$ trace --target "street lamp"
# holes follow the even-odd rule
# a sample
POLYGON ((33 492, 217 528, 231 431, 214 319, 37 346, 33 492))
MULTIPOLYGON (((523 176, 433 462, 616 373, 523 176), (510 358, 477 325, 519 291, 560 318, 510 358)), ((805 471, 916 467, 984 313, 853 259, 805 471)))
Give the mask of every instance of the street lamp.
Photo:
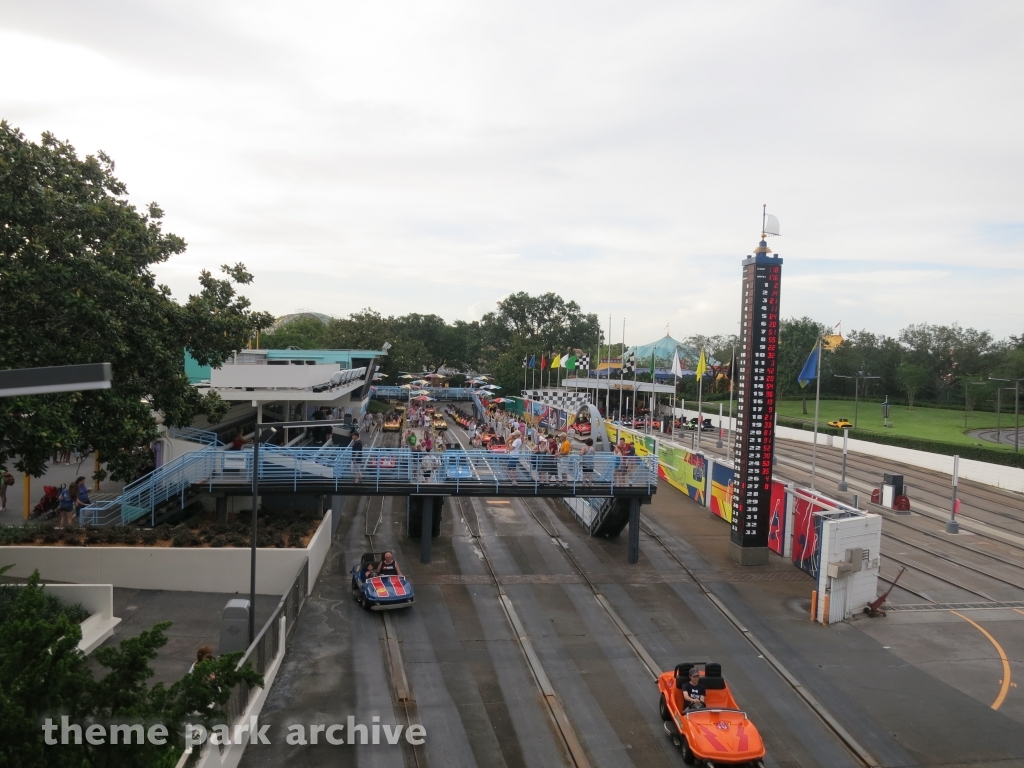
POLYGON ((1001 381, 1014 384, 1015 398, 1015 435, 1014 440, 1015 452, 1019 452, 1019 434, 1020 428, 1019 417, 1020 413, 1019 404, 1019 391, 1020 383, 1024 378, 1013 379, 989 377, 989 380, 996 381, 1001 381))
POLYGON ((969 390, 969 386, 976 385, 982 385, 986 383, 983 381, 969 381, 965 383, 965 420, 964 425, 965 431, 968 427, 968 417, 970 405, 969 390))
POLYGON ((855 415, 853 428, 857 428, 858 424, 859 398, 860 382, 868 380, 879 379, 881 376, 874 376, 866 375, 864 371, 860 369, 855 376, 845 375, 834 375, 835 378, 855 379, 855 415))
MULTIPOLYGON (((278 422, 271 424, 256 423, 254 431, 252 479, 251 545, 250 571, 250 601, 248 623, 248 641, 250 646, 255 638, 256 573, 256 558, 258 525, 257 521, 259 486, 259 451, 263 432, 268 431, 273 435, 280 428, 285 429, 292 428, 332 426, 345 424, 345 420, 311 420, 307 421, 278 422)), ((349 422, 354 428, 354 422, 349 422)))

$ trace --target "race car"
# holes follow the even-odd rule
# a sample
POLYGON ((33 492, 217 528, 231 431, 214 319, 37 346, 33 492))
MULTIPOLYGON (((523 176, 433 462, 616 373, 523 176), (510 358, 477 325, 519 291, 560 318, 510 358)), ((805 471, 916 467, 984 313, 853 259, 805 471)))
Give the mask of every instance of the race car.
POLYGON ((401 432, 403 422, 401 414, 389 414, 384 417, 382 431, 389 432, 401 432))
POLYGON ((663 673, 657 682, 660 693, 659 710, 666 732, 681 749, 684 764, 709 766, 741 766, 745 768, 764 768, 765 748, 761 737, 756 728, 739 708, 725 680, 721 675, 721 665, 713 662, 678 664, 674 670, 663 673), (685 709, 681 688, 687 684, 690 669, 702 666, 703 670, 700 679, 705 689, 705 707, 697 709, 685 709))
POLYGON ((448 429, 447 420, 440 414, 434 414, 431 420, 431 425, 434 430, 442 431, 448 429))
POLYGON ((589 436, 592 430, 591 423, 586 421, 579 422, 576 422, 570 427, 576 434, 580 438, 589 436))
POLYGON ((852 428, 852 423, 844 418, 833 421, 828 422, 828 426, 840 429, 852 428))
POLYGON ((367 566, 374 563, 381 563, 384 552, 369 552, 362 555, 360 563, 351 568, 351 583, 353 596, 364 609, 378 611, 411 607, 415 601, 413 586, 404 576, 387 575, 379 577, 374 570, 367 574, 367 566))
POLYGON ((473 472, 469 458, 463 452, 456 450, 445 453, 443 462, 444 476, 446 480, 452 480, 469 479, 473 477, 473 472))

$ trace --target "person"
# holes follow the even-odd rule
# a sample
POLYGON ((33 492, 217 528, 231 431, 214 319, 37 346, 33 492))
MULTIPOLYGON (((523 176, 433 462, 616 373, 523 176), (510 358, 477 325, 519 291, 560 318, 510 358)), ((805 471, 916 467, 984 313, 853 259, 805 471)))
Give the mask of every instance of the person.
POLYGON ((614 445, 613 454, 613 459, 612 463, 614 470, 614 482, 617 484, 622 484, 625 470, 621 444, 621 442, 614 445))
POLYGON ((377 565, 377 571, 378 575, 402 575, 401 568, 398 567, 398 561, 394 559, 394 555, 390 552, 385 552, 383 557, 377 565))
POLYGON ((700 672, 696 667, 690 668, 688 681, 682 685, 682 694, 684 701, 684 709, 699 709, 704 708, 706 697, 706 690, 704 685, 700 681, 700 672))
POLYGON ((2 476, 0 476, 0 512, 5 511, 7 503, 7 489, 15 484, 15 480, 12 474, 4 467, 2 471, 2 476))
POLYGON ((58 527, 63 528, 72 524, 74 520, 78 495, 78 491, 77 486, 73 486, 62 488, 58 497, 59 503, 59 522, 58 527))
POLYGON ((561 440, 558 449, 558 478, 560 483, 573 480, 573 474, 571 466, 571 443, 566 433, 562 433, 561 440))
POLYGON ((407 431, 406 438, 407 443, 411 449, 415 449, 417 442, 417 437, 414 431, 411 429, 407 431))
POLYGON ((507 446, 507 453, 510 455, 508 467, 509 472, 513 485, 517 485, 519 456, 522 448, 523 442, 522 437, 520 432, 516 431, 511 433, 509 437, 510 441, 507 446))
POLYGON ((595 461, 594 454, 595 452, 593 438, 586 438, 583 442, 584 444, 580 452, 581 470, 584 484, 589 486, 592 482, 592 478, 594 471, 594 465, 595 461))
POLYGON ((187 673, 192 673, 196 666, 207 659, 214 659, 213 650, 211 646, 205 645, 197 649, 196 655, 196 659, 193 663, 187 673))
POLYGON ((231 450, 241 450, 245 444, 252 441, 244 436, 241 427, 236 432, 236 433, 231 443, 231 450))
POLYGON ((351 441, 349 445, 353 453, 352 464, 355 483, 362 482, 361 472, 363 459, 363 444, 358 432, 353 432, 351 441))
POLYGON ((76 514, 83 508, 88 506, 91 502, 89 496, 86 480, 84 476, 79 476, 75 481, 75 485, 77 488, 77 497, 75 509, 76 514))

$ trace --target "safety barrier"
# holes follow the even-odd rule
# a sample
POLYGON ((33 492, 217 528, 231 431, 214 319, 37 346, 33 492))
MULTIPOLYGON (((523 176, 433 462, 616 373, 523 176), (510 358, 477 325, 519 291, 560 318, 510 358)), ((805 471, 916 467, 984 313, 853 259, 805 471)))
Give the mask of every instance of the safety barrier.
MULTIPOLYGON (((451 494, 510 496, 537 495, 585 496, 650 495, 656 491, 658 475, 657 456, 622 459, 609 454, 557 457, 530 454, 512 455, 482 450, 456 450, 439 453, 416 452, 405 448, 351 450, 331 445, 311 448, 260 447, 259 482, 266 492, 367 493, 380 495, 451 494)), ((92 526, 125 525, 148 515, 155 525, 157 507, 177 497, 183 507, 190 489, 232 491, 252 485, 252 450, 232 451, 208 448, 183 455, 127 487, 116 499, 96 502, 82 510, 82 524, 92 526)))
POLYGON ((371 397, 390 400, 405 400, 423 394, 440 401, 468 401, 479 395, 480 390, 472 388, 453 388, 427 387, 416 389, 409 389, 399 386, 376 386, 371 388, 371 397))
POLYGON ((186 440, 209 446, 217 446, 222 444, 215 432, 188 427, 189 428, 171 427, 167 429, 167 437, 178 439, 186 440))

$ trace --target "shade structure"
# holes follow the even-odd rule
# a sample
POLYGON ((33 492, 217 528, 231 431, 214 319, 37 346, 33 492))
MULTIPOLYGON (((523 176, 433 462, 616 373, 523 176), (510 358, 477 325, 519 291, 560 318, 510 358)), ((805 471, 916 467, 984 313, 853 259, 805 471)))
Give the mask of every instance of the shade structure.
MULTIPOLYGON (((654 355, 656 369, 667 369, 670 375, 674 356, 678 352, 679 359, 683 377, 694 376, 700 356, 700 348, 686 344, 668 335, 651 343, 632 347, 627 350, 627 357, 631 351, 635 351, 637 368, 639 372, 649 371, 651 356, 654 355)), ((718 366, 720 362, 708 355, 707 360, 709 366, 718 366)))

